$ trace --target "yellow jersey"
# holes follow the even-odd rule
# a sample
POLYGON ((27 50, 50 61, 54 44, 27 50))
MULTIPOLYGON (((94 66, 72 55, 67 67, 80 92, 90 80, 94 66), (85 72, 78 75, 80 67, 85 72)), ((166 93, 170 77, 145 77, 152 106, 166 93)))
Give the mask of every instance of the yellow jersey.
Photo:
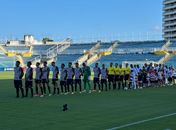
POLYGON ((128 67, 126 68, 125 69, 125 74, 130 74, 131 73, 131 69, 132 68, 128 67))
POLYGON ((114 75, 115 73, 115 68, 113 67, 109 67, 108 70, 108 74, 110 75, 114 75))
POLYGON ((121 68, 117 67, 115 69, 114 67, 115 73, 115 75, 120 75, 120 69, 121 68))
POLYGON ((120 75, 124 75, 125 73, 125 68, 120 68, 120 75))

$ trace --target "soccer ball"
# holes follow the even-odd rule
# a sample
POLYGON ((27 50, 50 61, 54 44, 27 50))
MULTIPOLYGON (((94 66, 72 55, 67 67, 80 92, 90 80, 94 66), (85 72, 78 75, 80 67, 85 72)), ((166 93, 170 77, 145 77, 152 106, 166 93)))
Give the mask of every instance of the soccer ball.
POLYGON ((128 90, 127 86, 126 88, 125 86, 124 90, 128 90))

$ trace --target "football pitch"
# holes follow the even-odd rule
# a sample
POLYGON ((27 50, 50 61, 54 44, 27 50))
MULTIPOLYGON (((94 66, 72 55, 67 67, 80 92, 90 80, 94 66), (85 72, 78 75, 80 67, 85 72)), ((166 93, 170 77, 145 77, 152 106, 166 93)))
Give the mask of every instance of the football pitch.
POLYGON ((160 88, 150 88, 139 90, 134 91, 134 90, 123 91, 123 90, 118 91, 118 90, 99 93, 83 94, 66 95, 52 96, 50 97, 46 96, 43 98, 38 97, 30 98, 15 98, 15 90, 13 86, 12 73, 4 72, 0 74, 0 130, 50 130, 103 130, 107 129, 114 130, 112 129, 129 130, 176 130, 176 86, 172 86, 160 88), (65 112, 62 111, 62 104, 68 104, 69 110, 65 112))

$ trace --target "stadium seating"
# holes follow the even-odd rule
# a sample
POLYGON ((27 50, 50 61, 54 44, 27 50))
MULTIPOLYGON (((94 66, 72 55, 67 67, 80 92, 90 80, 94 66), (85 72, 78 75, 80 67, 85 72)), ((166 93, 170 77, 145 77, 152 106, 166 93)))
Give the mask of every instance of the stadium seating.
MULTIPOLYGON (((151 41, 147 42, 119 42, 118 45, 119 43, 118 47, 115 48, 112 55, 106 56, 101 58, 98 62, 108 64, 111 62, 115 62, 120 63, 123 61, 145 61, 146 59, 152 61, 157 61, 163 57, 157 55, 145 53, 143 54, 120 54, 116 52, 120 50, 121 49, 129 49, 133 50, 142 48, 149 49, 149 50, 153 48, 160 48, 166 43, 163 41, 151 41)), ((60 55, 59 54, 57 60, 58 58, 57 64, 60 66, 61 63, 66 63, 74 61, 84 54, 84 52, 91 49, 96 43, 85 43, 79 44, 74 43, 67 49, 63 51, 60 55)), ((24 58, 25 63, 26 62, 32 59, 37 55, 46 53, 46 50, 53 46, 54 45, 35 45, 33 49, 33 53, 34 52, 32 57, 24 58)), ((5 56, 6 55, 0 55, 0 58, 4 58, 6 60, 1 60, 0 68, 3 67, 13 67, 15 58, 13 57, 10 58, 5 56)), ((22 51, 28 51, 29 49, 28 47, 22 46, 9 46, 5 48, 10 51, 10 50, 14 50, 19 52, 22 51)), ((109 48, 112 44, 111 42, 107 43, 108 42, 102 42, 100 48, 97 50, 100 51, 109 48)), ((173 63, 176 59, 174 56, 170 61, 166 62, 169 64, 173 63)), ((174 43, 170 46, 172 47, 176 47, 176 43, 174 43)))

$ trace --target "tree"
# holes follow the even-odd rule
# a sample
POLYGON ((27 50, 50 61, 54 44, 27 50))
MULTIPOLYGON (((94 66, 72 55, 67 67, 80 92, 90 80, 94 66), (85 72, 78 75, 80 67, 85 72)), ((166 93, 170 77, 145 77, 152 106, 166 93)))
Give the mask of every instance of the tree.
POLYGON ((53 40, 47 37, 44 37, 42 40, 42 41, 45 45, 47 42, 53 42, 53 40))

